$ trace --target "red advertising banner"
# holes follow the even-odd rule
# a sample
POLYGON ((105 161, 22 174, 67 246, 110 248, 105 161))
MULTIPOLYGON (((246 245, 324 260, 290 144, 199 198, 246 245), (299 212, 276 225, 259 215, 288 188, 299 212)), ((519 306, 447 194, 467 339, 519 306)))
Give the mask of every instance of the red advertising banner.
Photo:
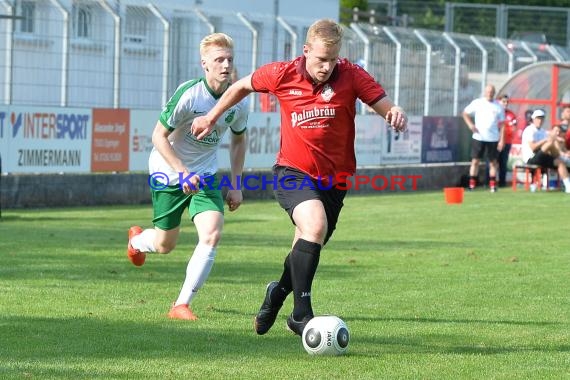
POLYGON ((92 145, 91 172, 124 171, 129 171, 129 145, 130 111, 127 109, 93 109, 92 113, 93 121, 92 145))

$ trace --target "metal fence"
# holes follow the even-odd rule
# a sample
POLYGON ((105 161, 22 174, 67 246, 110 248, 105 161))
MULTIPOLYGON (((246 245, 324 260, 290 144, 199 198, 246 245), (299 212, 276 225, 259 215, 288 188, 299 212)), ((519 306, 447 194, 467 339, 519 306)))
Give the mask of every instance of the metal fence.
MULTIPOLYGON (((248 74, 261 65, 276 60, 287 60, 301 54, 306 30, 314 20, 303 18, 284 19, 266 14, 224 12, 193 7, 169 8, 158 4, 109 6, 105 0, 83 0, 79 1, 41 0, 18 1, 16 10, 12 1, 0 0, 5 14, 19 17, 0 19, 0 100, 3 104, 103 108, 160 109, 180 82, 203 75, 199 57, 199 42, 203 36, 214 31, 226 32, 234 38, 236 67, 239 75, 248 74)), ((352 23, 346 30, 341 55, 361 64, 387 89, 389 95, 413 115, 455 115, 473 98, 479 96, 485 83, 490 82, 500 86, 519 68, 539 61, 569 61, 570 49, 561 46, 545 45, 473 35, 361 23, 352 23)), ((258 95, 252 95, 251 110, 260 110, 258 95)))
POLYGON ((415 115, 457 115, 470 100, 481 95, 486 83, 493 83, 499 87, 517 70, 529 64, 546 61, 568 62, 569 49, 563 47, 518 41, 512 41, 491 37, 397 27, 382 27, 374 25, 352 23, 350 29, 355 33, 347 33, 345 46, 351 46, 345 51, 351 59, 361 60, 368 71, 378 79, 396 102, 415 115))
POLYGON ((545 38, 547 34, 551 42, 570 47, 570 7, 555 7, 500 4, 474 4, 445 2, 445 31, 466 32, 480 30, 486 30, 486 35, 491 35, 503 38, 508 38, 514 35, 531 33, 537 35, 542 34, 545 38))

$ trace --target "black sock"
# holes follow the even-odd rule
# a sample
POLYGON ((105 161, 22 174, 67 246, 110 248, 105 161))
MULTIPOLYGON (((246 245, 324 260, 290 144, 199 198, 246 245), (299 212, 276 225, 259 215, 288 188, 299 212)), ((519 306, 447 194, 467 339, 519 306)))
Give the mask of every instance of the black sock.
POLYGON ((293 248, 289 256, 289 261, 293 290, 294 302, 293 317, 296 321, 300 321, 307 315, 313 315, 311 303, 311 290, 312 284, 317 268, 319 261, 321 248, 320 244, 307 241, 302 239, 298 239, 293 248))
POLYGON ((278 282, 278 287, 273 290, 270 296, 271 302, 274 305, 282 305, 285 299, 292 290, 292 285, 290 265, 290 258, 291 252, 286 257, 284 261, 284 267, 283 272, 279 281, 278 282))

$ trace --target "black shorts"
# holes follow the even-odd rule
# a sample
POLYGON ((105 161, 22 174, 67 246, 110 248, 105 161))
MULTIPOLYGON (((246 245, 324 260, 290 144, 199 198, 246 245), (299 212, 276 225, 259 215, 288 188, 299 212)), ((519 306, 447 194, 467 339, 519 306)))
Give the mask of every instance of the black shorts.
POLYGON ((527 161, 528 164, 537 165, 541 167, 546 168, 557 169, 557 167, 554 162, 554 157, 540 150, 534 155, 534 156, 527 161))
POLYGON ((498 160, 499 152, 497 148, 499 142, 494 142, 480 141, 472 138, 471 153, 471 159, 482 159, 486 154, 489 161, 494 161, 498 160))
POLYGON ((294 225, 293 215, 293 211, 296 206, 304 201, 316 199, 320 200, 324 207, 327 219, 327 233, 323 242, 326 244, 335 229, 347 190, 341 190, 334 186, 325 188, 321 183, 302 172, 294 168, 275 165, 273 169, 274 174, 277 178, 278 185, 275 189, 275 195, 281 207, 286 210, 294 225), (313 185, 306 185, 311 182, 313 185))

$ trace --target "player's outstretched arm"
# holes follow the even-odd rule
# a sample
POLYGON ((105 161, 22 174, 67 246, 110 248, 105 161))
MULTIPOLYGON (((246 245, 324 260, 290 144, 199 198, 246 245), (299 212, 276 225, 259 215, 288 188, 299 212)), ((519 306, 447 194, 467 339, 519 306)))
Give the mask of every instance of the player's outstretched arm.
POLYGON ((386 122, 395 130, 399 132, 406 132, 408 119, 406 114, 402 108, 394 104, 388 97, 385 97, 380 100, 371 106, 372 109, 381 116, 385 118, 386 122))
POLYGON ((191 130, 198 140, 200 140, 209 134, 218 118, 227 110, 231 107, 236 104, 252 92, 254 91, 251 85, 251 75, 248 75, 231 85, 224 93, 213 108, 205 115, 194 119, 191 130))

